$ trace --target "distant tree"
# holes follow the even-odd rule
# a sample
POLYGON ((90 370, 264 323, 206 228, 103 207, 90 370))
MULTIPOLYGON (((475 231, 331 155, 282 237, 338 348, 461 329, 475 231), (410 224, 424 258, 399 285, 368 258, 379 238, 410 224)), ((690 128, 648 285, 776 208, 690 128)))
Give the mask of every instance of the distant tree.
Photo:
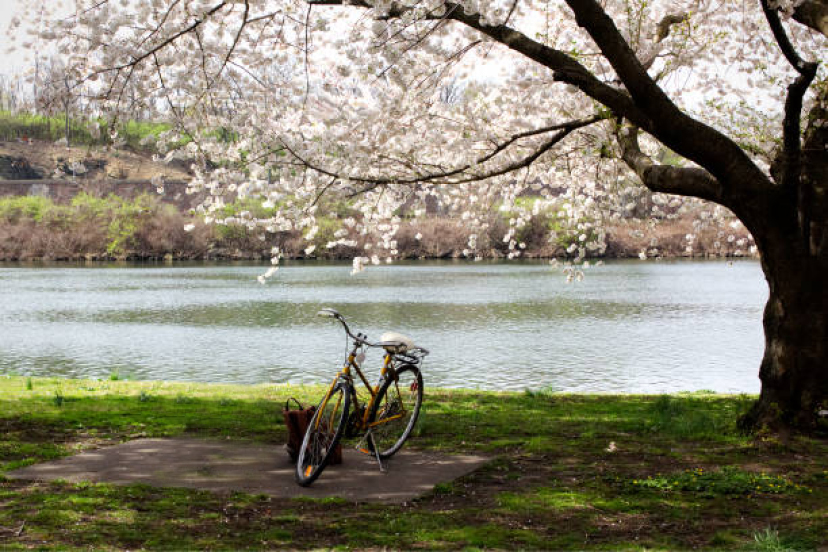
POLYGON ((73 75, 72 67, 68 65, 59 57, 53 57, 45 60, 36 59, 35 88, 35 105, 37 110, 48 114, 55 113, 62 113, 64 121, 64 138, 67 146, 71 145, 70 124, 73 110, 76 106, 78 100, 80 79, 73 75))
POLYGON ((26 96, 22 89, 22 82, 20 78, 5 76, 0 76, 0 109, 5 111, 16 112, 24 106, 26 96))

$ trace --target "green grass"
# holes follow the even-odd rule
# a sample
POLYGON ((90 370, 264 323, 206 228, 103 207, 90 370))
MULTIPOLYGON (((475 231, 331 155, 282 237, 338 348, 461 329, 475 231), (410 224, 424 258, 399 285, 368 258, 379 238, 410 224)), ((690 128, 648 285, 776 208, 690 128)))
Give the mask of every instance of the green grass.
POLYGON ((2 474, 15 468, 130 439, 182 435, 280 444, 287 439, 279 410, 290 395, 311 403, 322 393, 321 387, 273 385, 248 386, 129 381, 107 378, 98 381, 12 376, 0 377, 0 548, 121 549, 357 548, 677 550, 695 548, 737 550, 814 550, 828 533, 828 444, 824 438, 795 436, 785 442, 739 435, 734 422, 753 397, 699 393, 658 396, 567 395, 550 392, 511 393, 434 389, 426 392, 425 415, 409 447, 436 451, 485 453, 493 458, 487 466, 462 479, 439 485, 425 497, 403 505, 353 504, 340 499, 281 499, 240 493, 229 496, 194 490, 57 482, 48 484, 4 480, 2 474))
POLYGON ((745 471, 737 467, 728 466, 721 469, 707 470, 698 468, 665 475, 649 476, 645 479, 632 481, 633 485, 641 489, 654 489, 663 491, 686 492, 700 493, 708 496, 731 495, 779 494, 783 493, 812 492, 810 488, 793 482, 786 477, 763 472, 757 473, 745 471))

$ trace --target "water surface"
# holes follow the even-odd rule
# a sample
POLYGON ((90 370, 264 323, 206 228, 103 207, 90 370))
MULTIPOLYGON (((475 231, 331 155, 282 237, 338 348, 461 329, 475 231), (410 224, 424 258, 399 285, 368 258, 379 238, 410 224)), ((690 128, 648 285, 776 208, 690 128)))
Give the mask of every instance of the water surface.
MULTIPOLYGON (((495 389, 551 388, 562 391, 605 392, 660 392, 706 389, 722 392, 758 392, 758 368, 763 348, 761 318, 768 291, 757 262, 669 261, 656 262, 620 261, 589 270, 585 281, 569 284, 546 263, 474 263, 424 262, 375 267, 353 277, 345 264, 289 263, 264 287, 254 279, 266 268, 250 264, 102 265, 34 265, 0 264, 0 373, 101 378, 116 372, 128 378, 247 383, 279 382, 306 383, 328 381, 340 364, 345 348, 344 334, 335 321, 314 316, 321 307, 334 307, 373 339, 387 329, 406 333, 432 352, 424 364, 427 385, 495 389)), ((368 356, 372 374, 380 360, 376 352, 368 356)))

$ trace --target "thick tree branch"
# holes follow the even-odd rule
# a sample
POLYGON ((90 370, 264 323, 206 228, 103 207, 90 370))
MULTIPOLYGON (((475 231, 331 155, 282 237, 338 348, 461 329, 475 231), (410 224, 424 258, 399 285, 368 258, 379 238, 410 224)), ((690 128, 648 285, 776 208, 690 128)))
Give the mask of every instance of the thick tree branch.
POLYGON ((802 24, 828 37, 828 0, 806 0, 794 9, 793 19, 802 24))
POLYGON ((801 130, 800 121, 804 95, 815 78, 819 63, 811 62, 805 62, 799 55, 790 41, 780 20, 777 11, 770 8, 768 0, 760 0, 762 8, 777 43, 784 56, 799 74, 793 83, 789 85, 785 105, 785 114, 783 124, 783 151, 781 155, 781 183, 788 188, 794 188, 798 186, 801 173, 801 130))
POLYGON ((640 150, 638 142, 638 128, 628 126, 617 129, 617 140, 621 148, 623 161, 637 174, 644 185, 653 192, 657 192, 682 195, 689 195, 720 203, 722 202, 722 188, 718 181, 706 170, 698 168, 685 168, 656 164, 640 150))
POLYGON ((778 12, 774 9, 770 8, 768 0, 760 0, 761 7, 768 22, 775 39, 787 61, 801 74, 805 74, 811 72, 816 73, 816 63, 808 63, 801 59, 801 58, 790 41, 779 18, 778 12))
POLYGON ((684 22, 689 18, 689 14, 685 12, 675 14, 669 14, 663 17, 657 26, 656 42, 661 42, 668 37, 672 26, 684 22))
MULTIPOLYGON (((683 12, 675 14, 669 14, 663 17, 657 26, 655 41, 658 47, 654 48, 648 57, 640 62, 645 71, 649 71, 655 61, 659 57, 661 50, 661 43, 669 36, 672 26, 684 22, 689 18, 689 14, 683 12)), ((653 81, 657 82, 660 77, 656 77, 653 81)))
POLYGON ((816 64, 812 64, 814 68, 812 73, 799 75, 795 81, 789 85, 785 106, 785 114, 783 124, 783 136, 784 158, 782 170, 783 184, 787 187, 794 187, 798 185, 801 172, 801 125, 800 121, 803 104, 803 98, 816 74, 816 64))
MULTIPOLYGON (((723 196, 726 206, 733 207, 733 202, 727 200, 729 196, 751 195, 760 190, 772 189, 772 183, 735 142, 718 131, 687 115, 676 106, 648 74, 611 19, 596 0, 565 0, 575 14, 576 22, 589 33, 630 93, 635 102, 654 123, 648 127, 638 125, 634 119, 627 117, 631 122, 654 136, 663 143, 681 155, 695 162, 710 172, 719 182, 725 192, 723 196)), ((623 112, 615 111, 619 115, 623 116, 623 112)))

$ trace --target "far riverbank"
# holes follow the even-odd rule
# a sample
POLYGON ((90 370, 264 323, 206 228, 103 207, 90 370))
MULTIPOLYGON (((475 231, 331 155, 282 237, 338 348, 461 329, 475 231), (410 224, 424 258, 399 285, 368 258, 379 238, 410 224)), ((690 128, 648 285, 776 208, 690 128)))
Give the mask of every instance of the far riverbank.
MULTIPOLYGON (((309 244, 298 230, 262 235, 242 224, 205 224, 201 218, 160 200, 157 195, 143 194, 133 198, 123 198, 116 195, 98 196, 81 192, 65 205, 40 196, 16 196, 0 198, 0 261, 59 260, 253 260, 270 259, 272 246, 279 246, 285 258, 339 260, 367 254, 366 244, 371 236, 349 235, 355 246, 326 247, 343 227, 341 220, 334 215, 319 219, 319 231, 309 244)), ((619 220, 605 226, 605 249, 586 252, 592 258, 615 259, 645 256, 649 258, 714 258, 751 256, 751 237, 741 225, 701 225, 688 215, 659 221, 633 219, 619 220)), ((502 238, 509 228, 503 213, 493 213, 485 234, 477 236, 477 251, 468 252, 471 230, 460 220, 448 217, 433 216, 422 219, 403 219, 395 236, 398 259, 453 259, 475 256, 485 259, 504 259, 510 251, 502 238)), ((578 236, 569 236, 553 230, 555 223, 544 216, 537 216, 516 235, 521 244, 520 257, 534 259, 568 258, 567 248, 578 236)), ((241 211, 256 209, 251 203, 237 202, 227 206, 222 216, 233 218, 241 211)))

